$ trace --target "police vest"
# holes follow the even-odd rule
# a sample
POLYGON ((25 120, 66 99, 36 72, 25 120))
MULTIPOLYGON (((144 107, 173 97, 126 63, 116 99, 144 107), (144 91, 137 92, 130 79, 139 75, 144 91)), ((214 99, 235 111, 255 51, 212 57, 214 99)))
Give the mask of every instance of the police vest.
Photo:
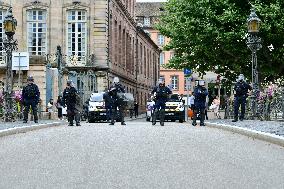
POLYGON ((33 84, 30 84, 26 86, 25 89, 25 94, 23 94, 29 98, 32 98, 37 97, 37 86, 33 84))
POLYGON ((168 96, 168 91, 166 87, 158 87, 157 90, 156 94, 157 98, 167 98, 168 96))

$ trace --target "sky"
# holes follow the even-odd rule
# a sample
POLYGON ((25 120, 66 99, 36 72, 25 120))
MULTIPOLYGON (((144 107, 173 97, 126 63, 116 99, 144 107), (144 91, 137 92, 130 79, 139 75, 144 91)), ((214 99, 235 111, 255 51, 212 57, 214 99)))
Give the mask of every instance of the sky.
POLYGON ((165 2, 167 0, 136 0, 136 2, 165 2))

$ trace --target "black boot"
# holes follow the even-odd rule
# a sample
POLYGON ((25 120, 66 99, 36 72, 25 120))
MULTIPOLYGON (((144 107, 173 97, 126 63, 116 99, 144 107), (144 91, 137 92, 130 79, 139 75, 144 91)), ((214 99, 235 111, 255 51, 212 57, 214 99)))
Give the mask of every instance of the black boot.
POLYGON ((165 109, 161 109, 160 112, 160 125, 163 126, 164 126, 165 113, 165 109))
POLYGON ((235 118, 231 121, 233 122, 237 122, 238 121, 238 117, 233 117, 235 118))
POLYGON ((156 123, 156 119, 158 114, 158 110, 154 110, 152 117, 152 125, 155 125, 156 123))

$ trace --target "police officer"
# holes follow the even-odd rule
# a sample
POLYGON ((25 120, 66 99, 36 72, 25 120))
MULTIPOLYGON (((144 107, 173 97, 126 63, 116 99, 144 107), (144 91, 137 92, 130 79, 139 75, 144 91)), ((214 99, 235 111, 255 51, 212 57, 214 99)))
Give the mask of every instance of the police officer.
POLYGON ((205 81, 203 80, 199 80, 197 85, 194 90, 194 115, 192 125, 195 126, 197 125, 196 121, 197 119, 197 115, 199 112, 200 118, 200 126, 205 126, 204 122, 205 116, 206 102, 206 98, 208 94, 208 92, 206 88, 205 87, 205 81))
POLYGON ((107 91, 103 94, 103 98, 105 102, 106 114, 107 122, 108 122, 110 121, 112 117, 111 114, 112 116, 111 110, 112 112, 112 108, 111 108, 113 103, 112 100, 112 98, 109 93, 109 90, 105 90, 107 91))
POLYGON ((248 90, 252 90, 252 87, 244 81, 244 75, 242 74, 241 73, 238 77, 237 83, 235 84, 234 89, 234 120, 233 118, 232 122, 237 122, 238 120, 239 107, 241 104, 241 111, 240 120, 243 121, 245 113, 245 109, 246 101, 248 90))
POLYGON ((63 101, 64 106, 67 106, 67 114, 69 125, 67 126, 73 126, 73 121, 75 117, 76 126, 81 126, 80 123, 80 112, 76 107, 77 102, 78 100, 77 96, 78 94, 77 90, 73 87, 72 82, 72 80, 69 80, 68 79, 66 88, 64 89, 62 101, 63 101))
POLYGON ((27 82, 29 83, 23 88, 23 89, 22 93, 24 109, 24 123, 27 123, 28 119, 28 114, 31 106, 33 112, 34 120, 35 123, 38 123, 37 106, 37 105, 39 102, 40 97, 40 93, 37 85, 35 83, 34 85, 34 80, 33 76, 28 76, 27 82))
POLYGON ((166 86, 164 81, 160 79, 158 82, 158 86, 155 86, 151 93, 154 95, 154 99, 155 103, 154 108, 154 112, 152 120, 152 125, 155 125, 158 113, 159 113, 160 121, 160 125, 163 126, 164 126, 165 110, 165 106, 168 99, 169 94, 172 94, 172 91, 166 86))
POLYGON ((111 117, 111 123, 108 125, 114 125, 116 117, 117 117, 117 108, 119 109, 119 113, 121 121, 121 125, 126 125, 124 119, 124 111, 123 102, 119 94, 125 93, 125 91, 124 87, 120 84, 119 79, 118 77, 114 77, 112 86, 110 87, 109 91, 109 95, 110 95, 112 99, 111 106, 112 110, 111 117))

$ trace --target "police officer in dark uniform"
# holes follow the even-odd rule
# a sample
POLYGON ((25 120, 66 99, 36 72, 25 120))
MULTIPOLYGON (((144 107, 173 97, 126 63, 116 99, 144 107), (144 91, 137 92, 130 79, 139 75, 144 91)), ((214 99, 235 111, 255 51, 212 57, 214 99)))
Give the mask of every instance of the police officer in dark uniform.
POLYGON ((112 98, 109 93, 109 90, 107 90, 103 95, 104 103, 105 101, 106 114, 107 122, 108 122, 110 121, 112 117, 111 114, 112 116, 111 110, 112 112, 112 105, 113 103, 112 98))
POLYGON ((232 122, 237 122, 238 120, 239 107, 241 104, 241 110, 240 121, 243 121, 245 113, 246 97, 247 99, 248 90, 252 90, 252 87, 244 81, 244 75, 242 74, 240 74, 238 78, 238 80, 234 87, 234 120, 233 118, 232 122))
POLYGON ((73 126, 73 121, 75 117, 76 126, 81 126, 80 123, 80 113, 76 106, 78 100, 77 96, 78 94, 77 90, 73 87, 72 82, 72 80, 69 80, 68 79, 66 88, 64 89, 62 101, 63 101, 64 107, 66 104, 67 108, 67 114, 69 125, 67 126, 73 126))
POLYGON ((121 125, 126 125, 124 119, 124 111, 123 102, 120 95, 126 92, 123 86, 119 83, 119 79, 118 77, 114 77, 112 86, 110 87, 109 92, 110 97, 111 95, 112 101, 111 106, 112 110, 111 119, 111 123, 108 125, 114 125, 116 117, 117 117, 117 108, 119 109, 119 113, 121 121, 121 125))
POLYGON ((34 85, 34 80, 33 76, 28 76, 27 82, 29 83, 23 88, 23 89, 22 93, 24 109, 24 123, 27 123, 28 119, 28 114, 31 106, 33 112, 34 120, 35 123, 38 123, 37 106, 37 105, 39 102, 40 97, 40 93, 37 85, 35 83, 34 85))
POLYGON ((204 121, 205 117, 206 101, 206 96, 208 95, 208 91, 205 87, 205 81, 203 80, 199 80, 197 85, 194 90, 194 115, 192 125, 195 126, 198 124, 196 122, 197 118, 197 114, 200 114, 200 126, 205 126, 204 121))
POLYGON ((169 94, 172 94, 172 91, 166 86, 164 81, 160 79, 158 82, 158 86, 155 86, 151 93, 154 95, 154 102, 155 100, 154 111, 152 121, 152 125, 155 125, 158 113, 159 113, 160 121, 160 125, 163 126, 164 126, 165 110, 166 103, 168 99, 169 94))

